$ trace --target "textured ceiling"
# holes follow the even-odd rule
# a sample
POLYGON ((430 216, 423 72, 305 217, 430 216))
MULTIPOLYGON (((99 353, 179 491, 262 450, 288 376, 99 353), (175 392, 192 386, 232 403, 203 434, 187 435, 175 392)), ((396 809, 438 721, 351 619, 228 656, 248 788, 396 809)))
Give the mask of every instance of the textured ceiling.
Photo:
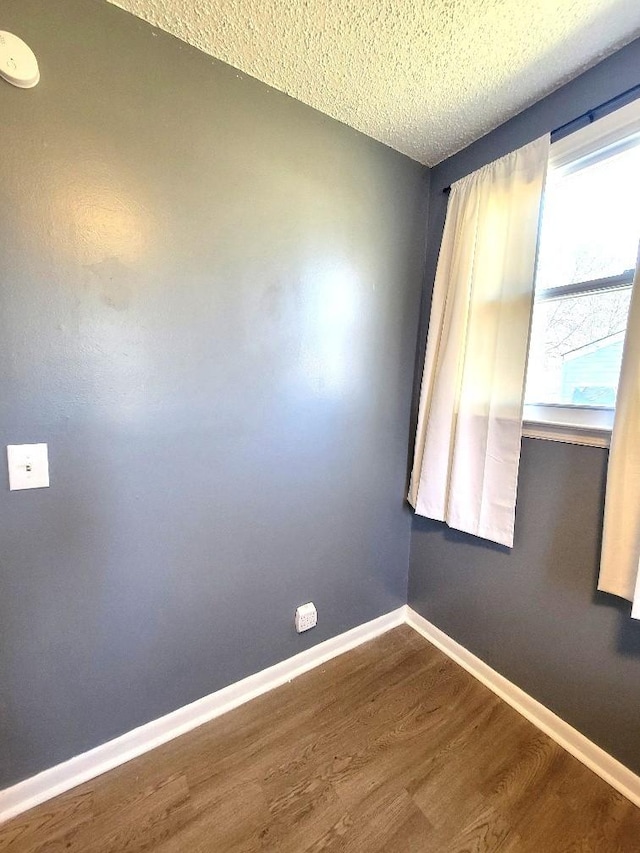
POLYGON ((470 143, 640 33, 640 2, 636 0, 112 0, 115 4, 253 76, 427 165, 431 166, 470 143))

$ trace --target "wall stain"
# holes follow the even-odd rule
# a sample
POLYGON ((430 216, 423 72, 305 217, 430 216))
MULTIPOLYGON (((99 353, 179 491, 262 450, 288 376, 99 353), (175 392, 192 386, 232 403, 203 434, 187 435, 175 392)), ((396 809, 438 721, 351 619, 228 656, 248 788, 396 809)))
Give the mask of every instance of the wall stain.
POLYGON ((97 291, 99 297, 103 303, 117 311, 125 311, 130 305, 133 287, 133 272, 116 257, 109 257, 98 263, 86 265, 85 268, 87 272, 86 281, 87 286, 97 291))

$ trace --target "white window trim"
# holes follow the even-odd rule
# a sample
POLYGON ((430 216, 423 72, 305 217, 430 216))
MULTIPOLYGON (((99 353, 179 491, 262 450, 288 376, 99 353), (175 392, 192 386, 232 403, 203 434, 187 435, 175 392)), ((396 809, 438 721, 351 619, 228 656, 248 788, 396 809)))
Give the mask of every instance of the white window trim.
POLYGON ((536 405, 526 404, 524 408, 522 437, 542 439, 599 447, 609 447, 615 409, 603 408, 538 404, 536 405))
MULTIPOLYGON (((570 171, 587 159, 594 162, 614 151, 622 150, 640 139, 640 98, 622 108, 552 144, 550 154, 550 168, 570 171)), ((522 433, 524 437, 543 439, 599 447, 609 448, 615 410, 592 407, 566 406, 543 404, 525 404, 524 408, 522 433)))

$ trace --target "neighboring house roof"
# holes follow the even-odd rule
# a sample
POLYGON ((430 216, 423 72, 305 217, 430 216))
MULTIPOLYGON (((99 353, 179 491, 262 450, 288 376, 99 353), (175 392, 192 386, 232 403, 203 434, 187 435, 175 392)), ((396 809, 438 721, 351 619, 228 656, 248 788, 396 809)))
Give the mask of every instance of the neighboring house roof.
POLYGON ((625 334, 625 330, 610 334, 597 340, 568 351, 562 355, 563 360, 571 360, 605 348, 624 341, 625 334))

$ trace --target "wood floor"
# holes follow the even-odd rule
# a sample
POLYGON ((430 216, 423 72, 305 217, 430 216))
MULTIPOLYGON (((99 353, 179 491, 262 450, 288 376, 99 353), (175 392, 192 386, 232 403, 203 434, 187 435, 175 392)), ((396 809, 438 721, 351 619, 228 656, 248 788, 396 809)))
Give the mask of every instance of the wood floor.
POLYGON ((125 853, 145 850, 163 853, 274 851, 281 853, 315 853, 319 851, 414 853, 461 853, 465 851, 606 853, 640 851, 640 811, 405 625, 160 748, 31 811, 0 828, 0 851, 19 853, 125 853))

